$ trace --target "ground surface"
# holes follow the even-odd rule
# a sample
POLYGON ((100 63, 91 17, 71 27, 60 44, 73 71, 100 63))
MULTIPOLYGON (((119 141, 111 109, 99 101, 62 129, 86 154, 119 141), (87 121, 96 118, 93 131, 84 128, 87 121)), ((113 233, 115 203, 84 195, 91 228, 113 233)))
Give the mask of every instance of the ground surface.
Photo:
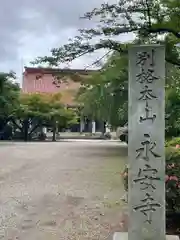
POLYGON ((125 146, 121 146, 120 143, 107 141, 94 141, 43 143, 0 143, 0 239, 11 240, 17 239, 24 240, 59 240, 63 239, 68 240, 91 240, 112 239, 112 234, 116 231, 122 229, 121 214, 124 204, 120 199, 123 194, 123 190, 120 173, 126 160, 127 150, 125 146))

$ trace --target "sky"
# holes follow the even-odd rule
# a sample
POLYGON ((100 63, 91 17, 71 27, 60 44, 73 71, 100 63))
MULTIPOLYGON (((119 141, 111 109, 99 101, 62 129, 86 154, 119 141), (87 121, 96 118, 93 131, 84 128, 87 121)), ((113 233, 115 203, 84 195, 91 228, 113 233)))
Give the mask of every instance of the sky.
MULTIPOLYGON (((30 66, 30 61, 34 60, 38 56, 44 56, 49 54, 51 48, 60 46, 67 43, 68 39, 76 35, 79 28, 88 28, 94 26, 96 22, 79 19, 85 12, 90 11, 95 7, 99 7, 104 0, 48 0, 5 0, 7 1, 2 1, 0 11, 0 72, 14 70, 17 74, 17 81, 21 83, 21 75, 23 70, 23 66, 30 66)), ((78 59, 68 66, 74 68, 85 68, 103 54, 101 50, 95 54, 78 59)), ((132 36, 127 35, 121 36, 122 40, 127 40, 132 38, 132 36)), ((116 1, 118 0, 109 0, 108 2, 116 1)))

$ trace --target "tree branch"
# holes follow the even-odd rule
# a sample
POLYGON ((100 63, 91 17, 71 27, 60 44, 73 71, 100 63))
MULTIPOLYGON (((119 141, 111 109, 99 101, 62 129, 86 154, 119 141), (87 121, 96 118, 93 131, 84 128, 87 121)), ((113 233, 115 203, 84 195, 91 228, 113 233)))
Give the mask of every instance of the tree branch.
POLYGON ((170 28, 163 27, 159 28, 156 28, 152 29, 154 28, 146 29, 147 32, 152 33, 170 33, 174 35, 175 37, 180 38, 180 32, 178 32, 170 28))
POLYGON ((84 70, 86 70, 91 67, 98 64, 106 57, 113 51, 111 50, 110 50, 101 57, 96 60, 91 64, 87 66, 84 70))
MULTIPOLYGON (((81 42, 81 39, 79 42, 77 41, 74 42, 75 46, 74 47, 73 43, 68 44, 63 47, 59 49, 53 49, 52 51, 52 55, 51 57, 47 57, 39 58, 34 62, 34 64, 41 63, 49 63, 50 65, 54 65, 58 66, 59 62, 63 63, 64 62, 70 62, 77 58, 81 57, 89 53, 91 53, 97 50, 102 49, 108 49, 117 51, 122 54, 127 54, 128 51, 127 48, 128 45, 117 43, 119 42, 109 39, 107 40, 100 40, 100 42, 94 45, 89 44, 88 42, 84 43, 81 42)), ((123 33, 134 32, 143 32, 148 34, 149 33, 171 33, 177 37, 179 40, 180 36, 180 33, 179 33, 172 29, 168 28, 156 28, 154 27, 148 28, 141 26, 140 26, 132 28, 128 27, 120 28, 104 28, 103 31, 104 35, 118 35, 123 33)), ((179 66, 180 64, 179 62, 175 61, 172 59, 167 59, 167 63, 168 62, 177 66, 179 66)))
POLYGON ((37 124, 33 127, 29 133, 29 137, 40 125, 40 123, 37 124))
POLYGON ((142 27, 136 27, 132 28, 128 27, 120 28, 122 27, 112 28, 105 28, 103 29, 103 33, 106 35, 112 34, 114 35, 118 35, 124 33, 128 33, 132 32, 143 31, 149 33, 160 33, 158 34, 165 33, 169 33, 173 34, 176 38, 180 38, 180 32, 178 32, 170 28, 164 27, 154 28, 156 27, 152 28, 154 27, 149 28, 141 26, 142 27))
POLYGON ((23 128, 19 126, 13 118, 10 119, 12 122, 16 127, 17 128, 18 128, 21 132, 23 128))

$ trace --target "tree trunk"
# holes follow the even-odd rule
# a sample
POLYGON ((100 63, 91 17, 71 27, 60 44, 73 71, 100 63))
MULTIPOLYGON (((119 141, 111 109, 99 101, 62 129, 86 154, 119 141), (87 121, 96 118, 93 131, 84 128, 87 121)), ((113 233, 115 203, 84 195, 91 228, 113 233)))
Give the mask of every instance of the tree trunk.
POLYGON ((19 129, 22 133, 23 130, 23 127, 19 126, 14 119, 11 119, 12 124, 13 124, 15 129, 19 129))
POLYGON ((27 119, 23 121, 23 129, 24 141, 28 141, 29 139, 28 128, 29 130, 29 123, 28 119, 27 119))
POLYGON ((7 125, 7 124, 9 121, 8 117, 7 119, 0 118, 0 131, 3 131, 7 125))
POLYGON ((52 141, 55 142, 56 140, 56 134, 57 126, 56 122, 54 122, 53 127, 53 132, 52 141))
POLYGON ((34 125, 34 126, 31 130, 29 134, 30 137, 32 133, 33 134, 34 131, 40 126, 42 125, 38 124, 36 125, 34 125))
POLYGON ((106 132, 106 124, 103 120, 102 125, 102 129, 101 132, 102 130, 102 134, 103 136, 106 132))

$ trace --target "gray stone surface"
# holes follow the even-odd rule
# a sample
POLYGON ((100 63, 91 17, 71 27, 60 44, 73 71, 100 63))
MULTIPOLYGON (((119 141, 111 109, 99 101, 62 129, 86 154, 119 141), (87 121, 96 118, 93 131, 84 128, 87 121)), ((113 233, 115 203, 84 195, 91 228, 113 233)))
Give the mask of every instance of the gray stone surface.
POLYGON ((129 205, 129 239, 132 240, 156 239, 161 240, 165 240, 165 194, 164 177, 165 173, 164 134, 165 125, 164 116, 164 101, 165 96, 164 92, 165 80, 165 50, 163 46, 156 45, 152 46, 133 46, 129 51, 129 121, 128 125, 129 129, 129 142, 128 146, 129 164, 129 191, 128 195, 129 205))
MULTIPOLYGON (((128 240, 128 233, 126 232, 116 232, 113 237, 113 240, 128 240)), ((166 235, 166 240, 179 240, 179 237, 175 235, 166 235)))

